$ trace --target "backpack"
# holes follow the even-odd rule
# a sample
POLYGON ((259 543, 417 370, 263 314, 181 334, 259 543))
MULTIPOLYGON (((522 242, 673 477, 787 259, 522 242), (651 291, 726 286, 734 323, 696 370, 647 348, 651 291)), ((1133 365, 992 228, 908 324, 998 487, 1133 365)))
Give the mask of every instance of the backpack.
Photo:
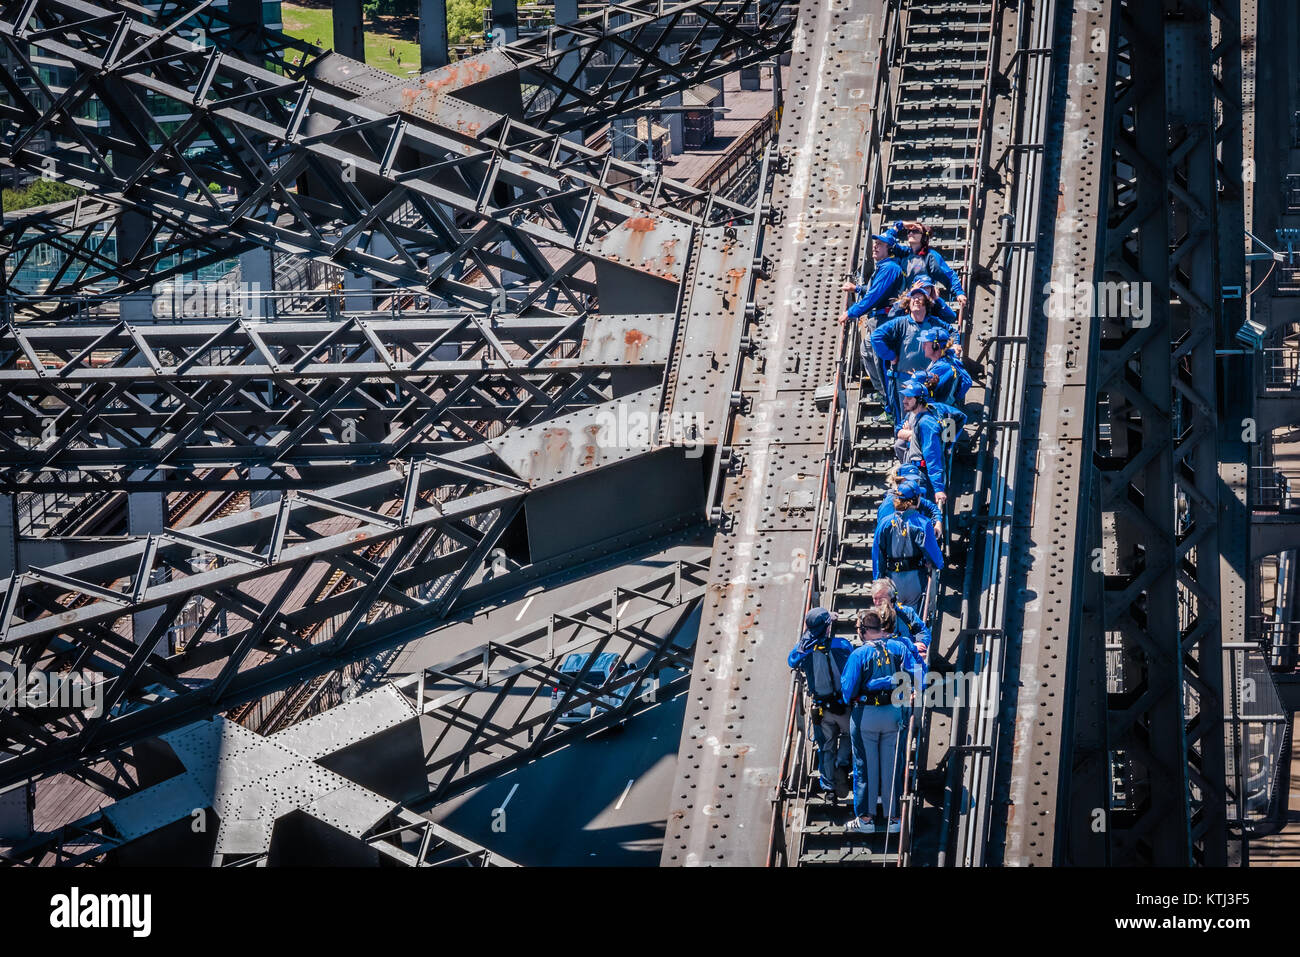
POLYGON ((805 660, 807 665, 806 670, 809 682, 809 690, 814 702, 833 709, 842 704, 841 670, 832 653, 830 645, 831 637, 829 632, 824 639, 816 644, 805 660))
POLYGON ((890 650, 885 640, 869 641, 868 646, 872 648, 872 653, 862 674, 859 696, 866 698, 866 703, 876 705, 890 704, 894 688, 892 684, 889 688, 874 692, 865 690, 873 680, 882 677, 895 678, 901 667, 901 658, 890 650))
POLYGON ((964 363, 961 359, 952 358, 950 362, 956 374, 957 382, 952 394, 956 404, 964 403, 966 394, 973 385, 973 380, 964 363))
POLYGON ((896 573, 908 571, 918 571, 922 569, 922 553, 913 536, 913 528, 895 511, 888 520, 891 533, 887 539, 887 554, 882 558, 886 573, 896 573))

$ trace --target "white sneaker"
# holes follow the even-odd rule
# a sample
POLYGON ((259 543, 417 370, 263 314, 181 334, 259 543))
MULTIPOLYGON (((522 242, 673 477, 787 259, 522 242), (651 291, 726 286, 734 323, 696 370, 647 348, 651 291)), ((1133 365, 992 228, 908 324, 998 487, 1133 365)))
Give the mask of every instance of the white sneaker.
POLYGON ((856 817, 845 826, 846 833, 854 833, 871 834, 875 833, 876 828, 874 822, 870 821, 865 821, 856 817))

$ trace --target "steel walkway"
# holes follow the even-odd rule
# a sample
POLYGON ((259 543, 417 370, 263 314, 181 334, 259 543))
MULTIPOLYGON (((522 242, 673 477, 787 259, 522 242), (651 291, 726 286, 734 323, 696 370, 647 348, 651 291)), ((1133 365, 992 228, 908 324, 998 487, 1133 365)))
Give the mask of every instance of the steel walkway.
MULTIPOLYGON (((892 55, 889 84, 894 96, 888 124, 881 132, 883 214, 878 221, 863 221, 859 245, 864 258, 870 249, 865 237, 878 226, 900 220, 919 220, 932 227, 932 241, 968 286, 967 267, 973 228, 973 200, 989 61, 992 0, 958 2, 906 2, 891 11, 892 55)), ((862 390, 855 370, 847 375, 835 482, 838 491, 829 550, 831 566, 824 603, 837 614, 836 632, 849 639, 854 634, 856 613, 871 607, 871 559, 876 510, 882 501, 885 475, 895 463, 892 426, 877 419, 884 410, 870 389, 862 390)), ((795 823, 797 851, 789 849, 799 865, 894 864, 906 861, 906 839, 895 835, 848 835, 843 827, 853 816, 851 800, 831 801, 805 785, 798 787, 803 821, 795 823)), ((913 757, 908 780, 915 774, 916 739, 922 727, 917 722, 908 733, 908 747, 913 757)), ((851 330, 846 348, 849 363, 856 364, 858 345, 856 330, 851 330)), ((933 582, 926 617, 934 623, 933 582)))
POLYGON ((870 121, 883 0, 802 0, 791 58, 789 94, 780 129, 781 174, 774 181, 770 208, 788 212, 768 229, 761 254, 770 261, 769 281, 762 283, 745 335, 752 348, 734 388, 735 420, 725 431, 721 458, 726 468, 717 512, 720 525, 712 560, 662 856, 663 865, 761 865, 768 851, 789 681, 785 660, 791 622, 799 621, 806 599, 815 512, 824 480, 827 419, 817 410, 817 389, 835 378, 840 282, 854 267, 854 243, 867 157, 859 139, 870 121))

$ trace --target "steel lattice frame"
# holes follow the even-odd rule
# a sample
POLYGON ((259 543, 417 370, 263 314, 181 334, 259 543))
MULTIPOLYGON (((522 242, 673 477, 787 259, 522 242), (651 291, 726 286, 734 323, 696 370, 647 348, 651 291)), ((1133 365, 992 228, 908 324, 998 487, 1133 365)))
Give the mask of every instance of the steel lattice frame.
POLYGON ((1215 151, 1208 4, 1125 4, 1121 7, 1113 117, 1115 158, 1110 191, 1105 279, 1143 285, 1149 290, 1147 323, 1104 318, 1095 378, 1098 399, 1100 503, 1106 576, 1100 616, 1106 641, 1122 644, 1108 709, 1109 748, 1123 782, 1124 807, 1111 807, 1111 861, 1174 864, 1224 860, 1222 671, 1218 599, 1215 302, 1218 294, 1213 204, 1215 151))
MULTIPOLYGON (((21 306, 27 298, 13 289, 11 280, 43 248, 63 254, 65 260, 50 281, 47 293, 40 297, 42 313, 47 309, 51 298, 109 284, 125 293, 227 260, 255 247, 254 243, 192 227, 188 222, 160 215, 149 235, 150 248, 128 264, 120 264, 108 244, 114 225, 132 206, 98 195, 85 195, 69 201, 0 217, 0 321, 10 321, 15 306, 21 306)), ((75 307, 59 310, 64 313, 75 311, 75 307)))
MULTIPOLYGON (((612 464, 676 468, 684 489, 707 476, 653 439, 621 446, 593 425, 599 401, 621 399, 644 412, 682 408, 701 417, 708 442, 717 440, 717 384, 737 360, 762 243, 757 211, 675 183, 468 102, 477 92, 451 69, 436 74, 467 100, 434 91, 417 103, 388 77, 336 56, 291 63, 278 41, 231 35, 227 49, 186 44, 177 34, 196 12, 148 14, 132 7, 41 1, 0 5, 0 35, 29 73, 35 93, 5 74, 6 165, 54 169, 97 195, 29 215, 7 229, 9 273, 73 211, 78 223, 61 245, 71 258, 52 293, 66 296, 107 281, 118 296, 180 272, 170 253, 218 258, 255 245, 273 246, 432 293, 453 308, 413 320, 326 316, 295 324, 225 320, 205 329, 168 324, 44 328, 38 322, 72 310, 18 303, 4 332, 11 489, 71 466, 85 489, 167 490, 175 478, 225 488, 279 487, 279 499, 190 528, 170 528, 51 567, 25 567, 0 586, 0 652, 9 664, 97 673, 106 697, 104 713, 9 711, 0 716, 0 778, 7 782, 85 766, 138 740, 259 698, 400 644, 571 561, 559 553, 494 582, 469 585, 531 494, 612 464), (101 254, 97 229, 132 217, 149 225, 132 243, 171 242, 160 254, 124 263, 101 254), (79 78, 65 95, 43 89, 25 52, 31 42, 74 63, 79 78), (173 99, 194 115, 164 136, 144 108, 153 96, 173 99), (76 104, 93 94, 109 107, 110 131, 78 125, 76 104), (181 651, 158 646, 181 610, 197 611, 181 651), (388 422, 349 441, 345 412, 367 410, 388 422), (328 468, 361 463, 373 473, 320 487, 328 468), (218 162, 208 165, 183 153, 204 137, 216 143, 218 162), (64 148, 36 147, 41 130, 63 136, 64 148), (234 198, 213 194, 208 182, 234 187, 234 198), (581 432, 586 447, 554 439, 581 432), (652 304, 668 315, 636 315, 652 304)), ((673 535, 704 515, 623 507, 640 524, 605 539, 592 527, 572 547, 588 562, 673 535)), ((743 54, 715 44, 713 65, 657 81, 663 62, 640 71, 632 94, 607 77, 601 97, 634 106, 743 54)), ((644 8, 679 18, 653 42, 680 42, 686 19, 701 12, 783 6, 694 2, 644 8)), ((470 76, 509 76, 507 54, 496 49, 468 64, 470 76)), ((785 26, 769 34, 768 59, 789 43, 785 26)))
POLYGON ((699 84, 745 66, 772 61, 774 51, 787 49, 795 26, 794 5, 780 0, 636 1, 614 5, 569 24, 560 24, 504 47, 507 56, 519 67, 524 83, 532 88, 523 104, 523 119, 547 130, 589 129, 608 121, 608 117, 699 84), (577 76, 605 73, 595 86, 574 83, 577 76), (667 44, 679 45, 679 53, 670 61, 659 51, 667 44))
POLYGON ((10 745, 0 769, 6 782, 110 751, 185 716, 219 712, 293 683, 307 673, 329 670, 374 652, 375 643, 396 644, 404 627, 422 633, 447 613, 523 501, 526 483, 473 464, 487 450, 472 448, 324 489, 286 493, 276 506, 253 509, 182 531, 172 528, 52 569, 32 569, 11 575, 0 598, 0 648, 12 665, 57 672, 62 664, 103 676, 103 706, 98 714, 76 708, 38 725, 17 709, 0 713, 0 730, 10 745), (165 655, 156 647, 179 612, 195 598, 202 613, 182 653, 165 655), (174 695, 160 704, 127 713, 115 712, 114 706, 156 683, 174 695), (131 636, 130 618, 153 607, 164 611, 146 635, 131 636), (321 584, 289 601, 309 570, 321 584), (352 582, 342 591, 328 593, 325 585, 336 572, 352 582), (196 681, 207 665, 217 672, 196 681))
MULTIPOLYGON (((431 780, 426 793, 409 798, 373 827, 363 840, 402 864, 475 862, 492 864, 481 847, 425 819, 419 813, 523 763, 536 759, 570 741, 634 714, 660 693, 671 694, 689 679, 690 651, 675 640, 683 621, 703 599, 708 571, 707 551, 679 559, 590 600, 554 613, 515 632, 395 680, 392 685, 410 704, 410 713, 434 730, 422 774, 431 780), (609 649, 629 666, 601 684, 590 677, 590 662, 609 649), (598 708, 565 727, 558 722, 559 716, 615 695, 623 700, 617 708, 598 708), (574 652, 588 653, 588 667, 576 672, 561 672, 561 663, 574 652), (673 625, 656 635, 650 625, 668 614, 674 617, 673 625), (564 689, 557 702, 552 703, 549 688, 564 689), (677 672, 661 684, 659 678, 663 668, 677 672), (454 856, 449 860, 434 853, 440 848, 454 856), (522 699, 519 714, 508 713, 522 699), (413 854, 402 846, 424 848, 413 854)), ((37 835, 0 855, 0 860, 73 866, 94 861, 125 843, 114 829, 112 815, 101 810, 53 831, 37 835)), ((256 863, 264 854, 228 860, 226 867, 256 863)), ((367 728, 372 737, 390 728, 367 728)))
MULTIPOLYGON (((473 83, 513 69, 504 53, 490 50, 451 75, 433 74, 412 85, 337 56, 275 64, 281 73, 177 35, 192 18, 183 14, 162 29, 129 13, 74 0, 43 0, 0 8, 0 34, 22 71, 20 79, 0 73, 12 103, 4 108, 7 164, 45 172, 130 207, 154 225, 184 223, 183 244, 202 231, 326 260, 398 285, 426 287, 452 305, 486 305, 497 301, 496 288, 512 287, 520 310, 542 301, 582 311, 600 283, 577 275, 590 262, 615 285, 640 279, 662 307, 672 307, 697 226, 749 216, 747 209, 661 177, 646 179, 638 168, 450 94, 474 95, 473 83), (77 67, 77 80, 60 96, 45 87, 25 48, 30 42, 77 67), (151 98, 172 102, 191 117, 169 134, 152 119, 151 98), (93 95, 113 118, 112 132, 77 123, 76 110, 93 95), (204 140, 213 142, 215 162, 184 155, 204 140), (481 286, 461 281, 468 269, 488 278, 481 286), (212 192, 210 184, 236 189, 238 199, 212 192), (59 138, 77 148, 53 148, 59 138), (43 150, 40 134, 54 133, 43 150)), ((159 281, 146 258, 112 292, 121 294, 159 281)))
POLYGON ((426 796, 406 803, 414 811, 426 810, 516 766, 535 759, 571 739, 626 718, 643 704, 642 695, 674 692, 689 682, 692 651, 675 644, 680 627, 705 596, 709 555, 700 554, 668 564, 662 569, 518 631, 398 680, 394 685, 411 697, 416 711, 437 727, 437 739, 430 747, 425 769, 432 783, 426 796), (621 687, 628 690, 617 707, 591 710, 582 720, 563 728, 558 718, 601 698, 610 699, 621 687), (608 650, 629 667, 621 674, 615 666, 605 684, 591 679, 591 665, 608 650), (588 654, 586 665, 578 672, 560 672, 562 661, 575 651, 588 654), (674 624, 657 635, 649 628, 656 618, 672 613, 674 624), (513 697, 525 699, 518 715, 503 714, 513 697), (678 673, 658 686, 659 671, 672 668, 678 673), (558 699, 552 703, 547 689, 556 688, 558 699))
POLYGON ((84 488, 140 490, 152 487, 248 486, 250 468, 260 465, 270 470, 260 485, 321 484, 318 469, 342 465, 381 468, 388 460, 450 451, 515 425, 527 425, 613 398, 611 375, 621 369, 644 369, 660 377, 672 335, 673 316, 490 316, 461 312, 408 318, 344 318, 258 324, 239 318, 220 323, 10 326, 0 334, 0 490, 21 491, 57 472, 61 491, 84 488))

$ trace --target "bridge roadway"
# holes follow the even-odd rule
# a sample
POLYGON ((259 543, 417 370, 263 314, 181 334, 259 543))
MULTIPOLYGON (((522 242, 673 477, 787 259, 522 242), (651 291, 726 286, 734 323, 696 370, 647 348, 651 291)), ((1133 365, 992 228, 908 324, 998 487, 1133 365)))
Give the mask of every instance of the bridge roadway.
POLYGON ((760 287, 756 352, 744 361, 741 388, 747 404, 723 443, 735 452, 723 494, 724 524, 715 542, 662 857, 663 865, 763 865, 768 847, 790 683, 784 653, 801 617, 808 580, 815 505, 819 497, 827 422, 815 409, 815 389, 832 382, 843 295, 839 284, 853 269, 854 236, 868 160, 866 145, 876 73, 875 48, 885 6, 879 0, 802 0, 793 46, 788 99, 778 145, 790 169, 776 180, 771 205, 785 212, 784 222, 768 231, 771 280, 760 287))

